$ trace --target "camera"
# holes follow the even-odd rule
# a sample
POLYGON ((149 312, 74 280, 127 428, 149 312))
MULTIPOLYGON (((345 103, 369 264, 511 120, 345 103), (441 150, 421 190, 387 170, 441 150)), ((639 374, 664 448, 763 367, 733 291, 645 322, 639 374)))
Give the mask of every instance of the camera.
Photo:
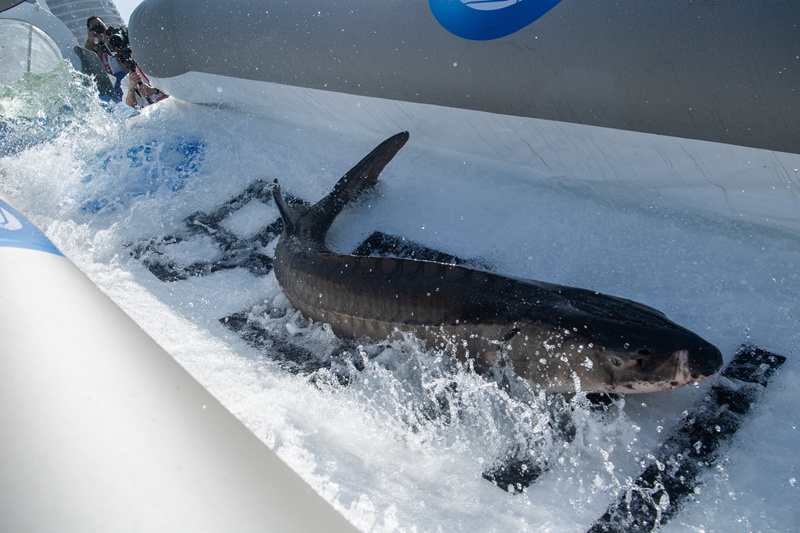
POLYGON ((117 52, 124 49, 130 50, 130 42, 129 42, 127 29, 123 27, 117 28, 110 26, 104 31, 107 37, 107 43, 112 50, 117 52))
POLYGON ((89 29, 95 33, 103 33, 107 36, 105 46, 127 71, 131 72, 135 70, 137 65, 135 61, 132 57, 132 52, 130 46, 127 29, 123 27, 118 28, 110 26, 104 29, 101 24, 96 24, 89 29))

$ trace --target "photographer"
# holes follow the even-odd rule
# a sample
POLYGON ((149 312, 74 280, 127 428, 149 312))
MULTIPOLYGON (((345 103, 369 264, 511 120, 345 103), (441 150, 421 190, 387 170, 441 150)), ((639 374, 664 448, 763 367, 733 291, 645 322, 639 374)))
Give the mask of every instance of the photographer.
POLYGON ((164 99, 168 96, 157 88, 150 86, 149 80, 139 67, 133 57, 126 29, 110 27, 99 17, 94 16, 87 19, 87 26, 89 38, 86 44, 86 48, 97 53, 103 63, 105 71, 116 79, 115 88, 116 99, 121 101, 123 95, 121 86, 123 78, 128 77, 128 93, 125 101, 127 105, 136 108, 141 108, 164 99))
POLYGON ((87 20, 88 39, 84 47, 96 53, 101 60, 104 68, 107 74, 115 79, 114 88, 114 99, 120 101, 123 99, 122 81, 129 72, 117 58, 114 50, 111 49, 108 44, 107 25, 100 17, 94 16, 87 20))

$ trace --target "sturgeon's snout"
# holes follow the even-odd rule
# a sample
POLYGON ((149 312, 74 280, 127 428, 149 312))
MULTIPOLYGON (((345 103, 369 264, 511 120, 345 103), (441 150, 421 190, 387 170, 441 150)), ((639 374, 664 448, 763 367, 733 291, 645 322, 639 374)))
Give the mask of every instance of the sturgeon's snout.
POLYGON ((723 358, 721 352, 714 346, 710 344, 706 344, 692 350, 689 355, 689 371, 693 380, 700 381, 712 376, 720 370, 723 364, 723 358))
MULTIPOLYGON (((722 366, 722 355, 716 347, 699 338, 695 338, 693 343, 682 343, 693 346, 669 350, 656 350, 644 349, 630 355, 626 364, 619 365, 623 371, 615 376, 610 390, 623 393, 638 393, 668 390, 705 380, 715 374, 722 366)), ((622 357, 616 357, 617 361, 622 361, 622 357)))

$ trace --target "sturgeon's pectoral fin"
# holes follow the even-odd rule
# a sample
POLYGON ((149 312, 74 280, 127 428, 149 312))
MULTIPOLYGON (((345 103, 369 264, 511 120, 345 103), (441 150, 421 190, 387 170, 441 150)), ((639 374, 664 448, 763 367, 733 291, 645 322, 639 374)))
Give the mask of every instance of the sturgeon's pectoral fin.
POLYGON ((515 323, 506 333, 499 342, 495 344, 495 349, 492 355, 493 359, 491 361, 493 365, 499 362, 502 364, 511 364, 513 368, 513 364, 514 356, 509 352, 513 349, 511 345, 512 340, 516 338, 527 325, 531 324, 528 322, 524 322, 520 323, 515 323))

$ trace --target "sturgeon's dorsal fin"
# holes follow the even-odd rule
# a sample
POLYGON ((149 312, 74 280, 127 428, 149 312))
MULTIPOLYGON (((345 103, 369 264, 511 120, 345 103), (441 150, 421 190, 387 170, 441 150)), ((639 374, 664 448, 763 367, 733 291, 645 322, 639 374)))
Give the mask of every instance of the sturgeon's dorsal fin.
POLYGON ((363 192, 376 184, 380 173, 409 139, 409 132, 402 132, 384 141, 345 174, 337 183, 329 194, 315 204, 305 213, 296 220, 292 222, 290 213, 284 214, 285 207, 278 206, 284 219, 289 218, 295 230, 301 233, 318 244, 323 245, 327 233, 335 218, 348 203, 357 199, 363 192))

